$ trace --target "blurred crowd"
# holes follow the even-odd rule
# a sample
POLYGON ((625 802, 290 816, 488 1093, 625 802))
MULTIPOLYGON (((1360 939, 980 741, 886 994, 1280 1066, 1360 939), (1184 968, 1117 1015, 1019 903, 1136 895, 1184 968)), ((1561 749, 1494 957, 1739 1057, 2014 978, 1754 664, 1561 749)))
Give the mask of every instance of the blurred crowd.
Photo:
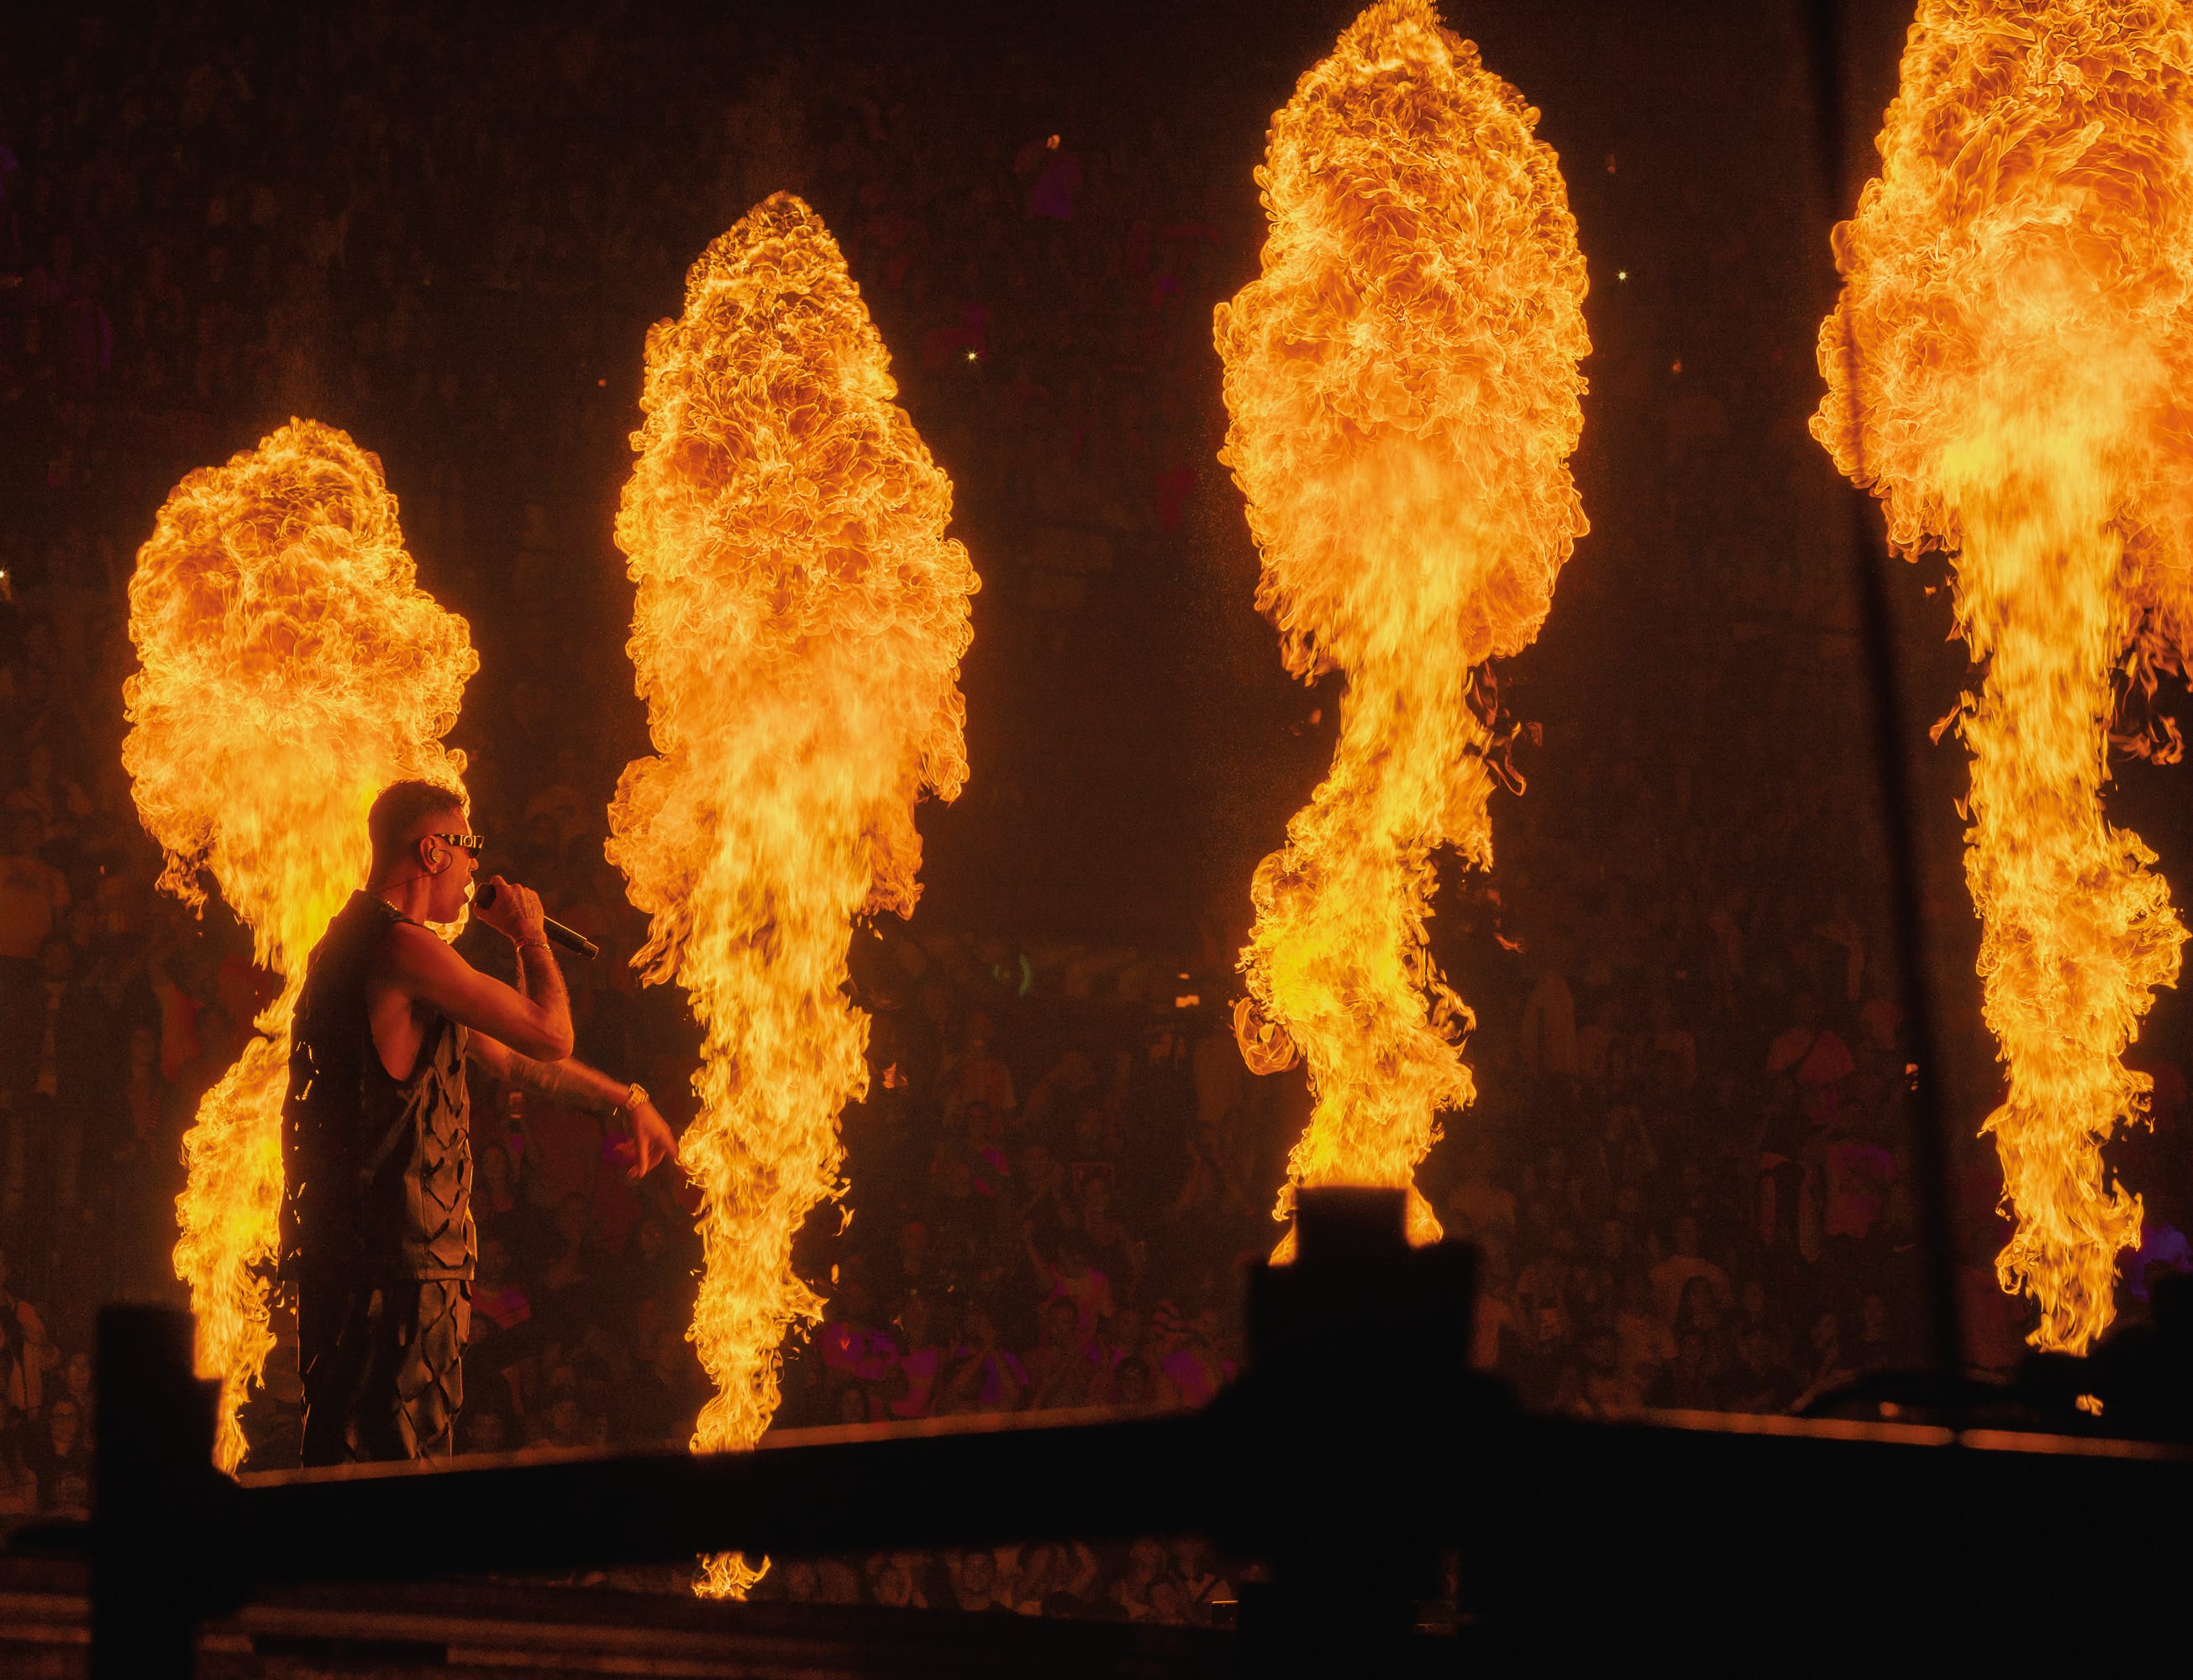
MULTIPOLYGON (((167 489, 295 413, 337 422, 384 454, 428 586, 472 619, 485 663, 459 732, 488 860, 611 953, 570 972, 581 1055, 679 1103, 695 1052, 680 1003, 613 960, 644 935, 601 850, 608 790, 644 743, 617 648, 629 604, 607 537, 645 321, 675 308, 683 265, 756 199, 793 186, 830 221, 893 351, 908 404, 951 474, 984 575, 983 644, 1096 667, 1133 633, 1135 598, 1222 495, 1208 313, 1222 266, 1203 177, 1170 168, 1199 117, 1184 106, 1097 147, 1045 121, 1042 72, 959 129, 913 120, 953 78, 942 51, 865 42, 751 59, 730 89, 637 15, 425 26, 436 9, 411 3, 336 9, 159 7, 146 22, 49 18, 43 50, 0 59, 0 1517, 85 1504, 91 1311, 105 1298, 177 1296, 169 1263, 181 1135, 274 990, 219 905, 198 919, 162 893, 120 763, 129 570, 167 489)), ((1470 1049, 1481 1094, 1418 1175, 1447 1230, 1486 1249, 1475 1355, 1537 1406, 1603 1417, 1646 1406, 1797 1411, 1922 1353, 1908 1049, 1888 950, 1880 841, 1859 763, 1823 757, 1806 776, 1752 774, 1851 683, 1849 627, 1818 576, 1739 551, 1773 512, 1732 492, 1732 456, 1774 423, 1799 368, 1704 387, 1647 335, 1603 380, 1666 464, 1663 511, 1610 527, 1595 564, 1665 606, 1686 586, 1640 561, 1663 546, 1726 569, 1728 621, 1669 631, 1670 714, 1744 719, 1749 756, 1635 717, 1599 727, 1540 670, 1529 796, 1501 807, 1500 869, 1442 891, 1435 947, 1480 1017, 1470 1049)), ((1232 1042, 1240 892, 1115 940, 920 915, 856 936, 855 991, 873 1018, 870 1096, 845 1116, 851 1218, 826 1208, 797 1249, 827 1314, 787 1352, 781 1427, 1088 1407, 1137 1410, 1204 1403, 1238 1368, 1241 1267, 1280 1234, 1271 1213, 1308 1106, 1298 1075, 1251 1077, 1232 1042)), ((633 1187, 599 1122, 480 1083, 473 1090, 479 1255, 462 1449, 683 1443, 707 1386, 685 1337, 698 1260, 690 1203, 671 1174, 633 1187)), ((792 1597, 1208 1622, 1233 1596, 1229 1569, 1193 1541, 1074 1546, 791 1562, 760 1589, 792 1597)), ((1968 1334, 1977 1363, 2007 1366, 2024 1323, 1989 1274, 1999 1181, 1976 1139, 1954 1151, 1968 1334)), ((2156 1054, 2158 1138, 2142 1169, 2152 1262, 2180 1265, 2188 1212, 2185 1081, 2156 1054)), ((1045 843, 1043 740, 982 761, 973 799, 1019 845, 1045 843)), ((249 1414, 257 1466, 295 1460, 294 1340, 249 1414)), ((1726 283, 1734 254, 1698 240, 1699 286, 1736 340, 1766 331, 1726 283)), ((1575 613, 1607 622, 1611 586, 1581 580, 1575 613)), ((1367 1380, 1406 1350, 1356 1348, 1367 1380)))

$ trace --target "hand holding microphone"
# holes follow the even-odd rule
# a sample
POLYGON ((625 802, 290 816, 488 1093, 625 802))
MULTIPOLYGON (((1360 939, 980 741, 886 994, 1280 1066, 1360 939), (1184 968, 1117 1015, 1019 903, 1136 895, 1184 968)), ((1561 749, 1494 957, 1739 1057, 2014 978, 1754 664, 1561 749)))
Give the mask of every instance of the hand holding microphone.
POLYGON ((481 920, 517 942, 530 932, 535 932, 559 947, 590 961, 598 955, 598 946, 575 930, 542 914, 538 896, 530 889, 506 882, 498 875, 477 887, 473 902, 481 914, 481 920))

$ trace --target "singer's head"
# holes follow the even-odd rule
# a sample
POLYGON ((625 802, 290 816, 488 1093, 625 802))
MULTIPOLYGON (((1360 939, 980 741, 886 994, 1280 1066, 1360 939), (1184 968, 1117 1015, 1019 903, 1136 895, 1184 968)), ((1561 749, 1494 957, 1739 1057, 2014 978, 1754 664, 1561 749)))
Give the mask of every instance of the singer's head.
POLYGON ((388 889, 409 886, 425 899, 419 919, 439 923, 455 922, 467 901, 477 866, 478 837, 471 834, 462 797, 447 787, 421 780, 392 783, 376 797, 367 818, 373 858, 369 890, 386 894, 388 889))

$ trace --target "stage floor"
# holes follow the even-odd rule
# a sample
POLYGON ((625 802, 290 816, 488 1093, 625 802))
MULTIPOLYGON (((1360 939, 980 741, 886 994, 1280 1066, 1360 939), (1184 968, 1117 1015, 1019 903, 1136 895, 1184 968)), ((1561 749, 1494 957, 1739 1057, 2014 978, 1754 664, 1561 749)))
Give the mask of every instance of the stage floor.
MULTIPOLYGON (((691 1680, 904 1680, 929 1677, 1044 1676, 1044 1680, 1228 1676, 1235 1671, 1233 1636, 1205 1630, 827 1604, 723 1604, 602 1586, 470 1580, 402 1586, 327 1588, 280 1593, 205 1630, 199 1649, 198 1680, 513 1680, 513 1677, 661 1676, 691 1680)), ((13 1680, 83 1680, 88 1671, 86 1573, 79 1564, 0 1556, 0 1672, 13 1680)))

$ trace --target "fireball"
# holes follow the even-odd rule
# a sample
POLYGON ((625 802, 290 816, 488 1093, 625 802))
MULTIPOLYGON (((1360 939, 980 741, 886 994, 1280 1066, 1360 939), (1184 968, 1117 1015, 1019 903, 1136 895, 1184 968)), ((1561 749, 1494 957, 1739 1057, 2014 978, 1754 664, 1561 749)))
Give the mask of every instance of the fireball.
POLYGON ((162 886, 202 908, 209 874, 228 906, 253 932, 256 959, 283 980, 240 1060, 207 1095, 184 1142, 187 1169, 175 1265, 192 1291, 199 1374, 221 1380, 218 1462, 232 1471, 248 1450, 238 1414, 272 1345, 267 1294, 283 1180, 279 1131, 291 1021, 306 957, 369 867, 366 811, 380 789, 395 779, 427 777, 461 791, 464 757, 442 746, 477 663, 466 625, 419 588, 379 460, 334 427, 295 419, 249 451, 184 478, 163 506, 129 586, 129 631, 141 667, 124 685, 130 729, 123 752, 142 823, 167 854, 162 886))
MULTIPOLYGON (((2150 1081, 2122 1062, 2157 986, 2175 983, 2184 933, 2148 847, 2101 812, 2118 684, 2153 687, 2158 668, 2181 669, 2187 645, 2189 510, 2193 510, 2192 437, 2182 397, 2193 363, 2193 103, 2187 99, 2193 32, 2184 5, 1925 2, 1905 45, 1899 91, 1879 140, 1882 167, 1834 240, 1845 289, 1819 340, 1828 392, 1812 428, 1842 471, 1884 501, 1892 546, 1909 558, 1935 547, 1954 557, 1955 620, 1983 675, 1954 716, 1973 758, 1965 871, 1984 931, 1978 968, 2007 1089, 1984 1126, 1997 1144, 2016 1232, 1997 1260, 2001 1284, 2037 1304, 2036 1346, 2082 1352, 2111 1321, 2116 1253, 2139 1242, 2140 1201, 2105 1174, 2100 1146, 2116 1128, 2144 1114, 2150 1081)), ((2140 746, 2174 757, 2175 733, 2140 746)))
MULTIPOLYGON (((1527 646, 1549 614, 1556 575, 1587 524, 1566 463, 1581 435, 1586 274, 1555 154, 1533 135, 1537 113, 1422 0, 1389 0, 1363 12, 1273 120, 1266 163, 1256 174, 1271 226, 1259 276, 1216 314, 1230 428, 1221 459, 1234 470, 1263 561, 1257 604, 1279 629, 1286 669, 1307 681, 1337 668, 1346 679, 1332 770, 1253 877, 1256 923, 1241 962, 1251 1006, 1239 1020, 1244 1054, 1259 1071, 1302 1055, 1315 1100, 1309 1127, 1292 1153, 1283 1219, 1298 1185, 1405 1186, 1437 1137, 1439 1112, 1464 1107, 1475 1094, 1461 1047, 1473 1016, 1431 961, 1425 940, 1440 846, 1490 867, 1492 732, 1480 688, 1484 665, 1527 646)), ((1411 1195, 1411 1237, 1427 1242, 1440 1233, 1428 1203, 1411 1195)))
MULTIPOLYGON (((793 1238, 816 1205, 842 1192, 839 1111, 867 1093, 867 1019, 845 992, 854 918, 914 908, 921 853, 913 809, 925 788, 953 799, 967 777, 958 665, 970 644, 969 600, 979 585, 964 546, 946 536, 952 488, 899 406, 887 354, 833 237, 804 203, 778 193, 706 250, 689 273, 684 314, 650 331, 636 462, 616 527, 638 591, 630 650, 656 755, 627 766, 612 807, 610 853, 652 924, 638 965, 683 987, 704 1033, 696 1116, 679 1149, 701 1191, 705 1266, 691 1336, 718 1391, 698 1417, 695 1449, 751 1448, 779 1404, 779 1347, 789 1327, 816 1319, 822 1300, 792 1267, 793 1238)), ((759 1574, 735 1556, 708 1559, 702 1591, 741 1595, 759 1574)))

